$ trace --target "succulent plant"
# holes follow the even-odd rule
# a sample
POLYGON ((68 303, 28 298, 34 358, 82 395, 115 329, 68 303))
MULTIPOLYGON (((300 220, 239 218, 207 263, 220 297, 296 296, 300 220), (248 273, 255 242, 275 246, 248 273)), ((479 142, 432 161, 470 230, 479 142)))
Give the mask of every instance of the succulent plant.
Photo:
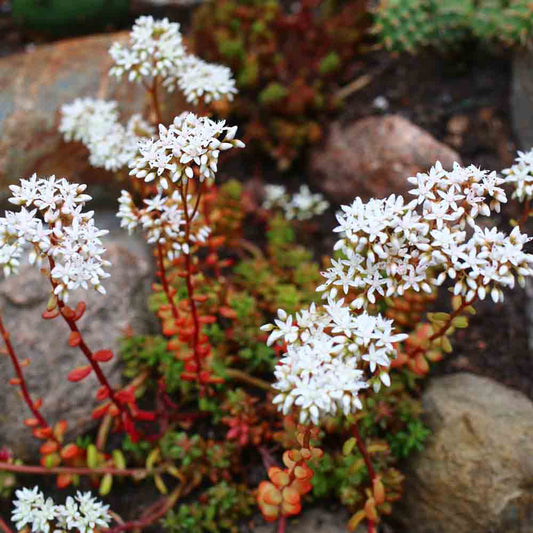
POLYGON ((475 38, 488 45, 499 44, 506 46, 513 46, 524 43, 533 31, 533 3, 528 0, 410 0, 381 0, 375 11, 374 31, 387 49, 400 52, 406 51, 412 53, 426 46, 448 49, 462 43, 467 38, 475 38))
POLYGON ((335 90, 343 80, 343 70, 361 49, 361 45, 370 21, 365 0, 304 0, 299 3, 299 11, 287 13, 279 0, 219 0, 207 3, 196 11, 193 23, 192 36, 196 52, 208 60, 226 64, 232 67, 240 93, 231 109, 244 122, 246 142, 260 148, 276 159, 281 169, 286 169, 305 147, 321 138, 324 118, 336 109, 335 90))

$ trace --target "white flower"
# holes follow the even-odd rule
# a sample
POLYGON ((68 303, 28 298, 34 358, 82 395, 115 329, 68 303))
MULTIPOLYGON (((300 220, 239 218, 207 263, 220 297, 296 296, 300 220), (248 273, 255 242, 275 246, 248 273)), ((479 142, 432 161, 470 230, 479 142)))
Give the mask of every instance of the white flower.
POLYGON ((79 98, 68 104, 61 106, 61 118, 59 130, 67 141, 80 141, 87 144, 93 136, 101 137, 107 133, 110 124, 117 123, 119 116, 117 102, 101 100, 90 98, 79 98))
POLYGON ((299 328, 293 324, 293 317, 289 315, 282 309, 278 309, 278 318, 274 320, 275 327, 273 329, 270 325, 262 326, 262 331, 271 331, 266 344, 269 346, 278 340, 281 339, 288 343, 295 342, 298 337, 299 328))
POLYGON ((288 193, 285 187, 281 185, 265 185, 265 198, 262 206, 268 209, 279 208, 283 210, 285 217, 289 220, 296 219, 301 221, 310 219, 314 216, 320 215, 329 208, 329 204, 320 193, 312 193, 307 185, 302 185, 297 193, 291 196, 288 193))
POLYGON ((130 161, 130 174, 147 182, 152 181, 157 178, 162 188, 167 189, 169 181, 177 182, 184 178, 190 179, 197 175, 199 180, 213 179, 217 170, 218 159, 221 151, 228 150, 234 147, 243 148, 244 144, 235 138, 237 127, 227 127, 224 121, 213 121, 206 117, 199 117, 192 113, 184 113, 174 119, 173 124, 168 127, 159 126, 159 137, 139 143, 139 154, 130 161))
POLYGON ((302 185, 297 193, 293 195, 291 201, 287 204, 285 212, 288 219, 307 220, 317 215, 324 213, 329 207, 329 203, 325 200, 323 195, 319 193, 312 194, 307 185, 302 185))
POLYGON ((518 198, 518 200, 522 201, 533 198, 533 148, 527 152, 518 151, 518 155, 515 160, 515 164, 509 168, 502 171, 505 177, 505 182, 514 185, 513 197, 518 198))
POLYGON ((154 133, 154 129, 139 115, 133 115, 125 127, 118 122, 117 103, 112 101, 97 100, 86 98, 76 100, 70 104, 64 105, 61 109, 61 117, 60 130, 67 141, 73 140, 80 141, 86 146, 90 153, 89 162, 95 167, 100 167, 112 171, 116 171, 126 166, 135 155, 137 151, 138 142, 154 133))
POLYGON ((500 235, 495 241, 480 248, 480 229, 476 222, 477 217, 499 210, 506 198, 501 186, 503 180, 493 172, 484 171, 472 166, 465 168, 455 164, 452 171, 445 171, 438 162, 429 172, 408 179, 417 186, 410 192, 417 198, 406 205, 401 198, 393 195, 383 200, 372 199, 365 204, 358 198, 349 206, 343 206, 337 217, 339 225, 335 230, 341 237, 334 247, 341 254, 323 274, 325 282, 317 288, 327 296, 332 287, 341 287, 345 294, 353 293, 352 305, 359 309, 376 303, 378 298, 403 295, 406 290, 431 292, 448 278, 455 280, 455 291, 469 299, 475 295, 483 299, 488 292, 495 298, 502 298, 502 292, 497 285, 512 286, 516 276, 519 281, 532 273, 531 256, 521 250, 527 237, 516 237, 522 244, 510 247, 511 236, 500 235), (505 259, 500 252, 500 246, 511 249, 512 260, 505 259))
POLYGON ((119 78, 126 74, 129 81, 143 82, 143 80, 149 83, 157 76, 163 80, 178 70, 186 54, 179 23, 172 23, 167 19, 155 20, 150 16, 141 16, 136 20, 131 32, 128 45, 123 45, 117 42, 113 43, 109 52, 115 64, 110 70, 110 74, 119 78))
POLYGON ((107 232, 96 227, 93 218, 93 212, 82 212, 84 205, 91 198, 85 193, 86 185, 73 184, 64 179, 56 179, 55 176, 45 179, 33 175, 29 180, 21 180, 19 185, 10 186, 12 197, 8 200, 21 208, 18 212, 6 211, 4 218, 0 217, 0 263, 6 275, 16 271, 24 248, 30 248, 30 262, 40 262, 47 256, 53 265, 50 276, 55 288, 54 293, 66 301, 70 291, 91 286, 100 292, 105 293, 101 281, 109 276, 104 270, 110 263, 101 257, 105 251, 101 239, 107 232))
POLYGON ((193 55, 188 55, 184 59, 179 69, 175 74, 168 77, 163 83, 171 93, 177 85, 184 95, 187 102, 196 104, 202 99, 206 104, 226 98, 231 102, 237 92, 234 78, 231 71, 228 67, 221 65, 209 63, 193 55))
POLYGON ((119 201, 119 210, 117 215, 121 221, 121 226, 125 228, 130 232, 139 227, 143 230, 148 243, 163 245, 168 259, 172 260, 183 253, 190 254, 192 245, 205 242, 210 234, 210 228, 201 224, 198 212, 192 214, 190 206, 193 202, 192 197, 188 196, 188 216, 190 227, 186 233, 186 223, 185 210, 180 193, 176 191, 169 195, 161 193, 149 199, 143 200, 146 207, 140 208, 136 207, 130 194, 126 191, 122 191, 119 201))
POLYGON ((263 207, 266 209, 281 208, 288 204, 289 200, 289 196, 286 188, 282 185, 275 185, 269 184, 264 187, 265 196, 263 202, 263 207))
POLYGON ((76 531, 80 533, 94 533, 95 529, 107 528, 112 519, 109 513, 109 506, 104 505, 91 496, 89 492, 83 494, 78 492, 75 498, 68 497, 64 505, 55 505, 51 498, 45 499, 43 493, 39 491, 37 486, 30 490, 25 488, 16 491, 17 499, 13 501, 14 507, 12 518, 19 530, 27 526, 31 527, 31 531, 35 533, 47 533, 51 531, 60 531, 76 531))
POLYGON ((273 401, 285 415, 294 407, 299 411, 299 418, 302 423, 310 421, 317 425, 326 416, 341 412, 347 415, 363 407, 358 392, 379 381, 390 385, 387 369, 395 352, 393 344, 406 339, 406 334, 392 334, 392 322, 379 316, 372 316, 365 313, 358 315, 345 305, 343 299, 329 298, 327 303, 320 311, 315 305, 298 313, 294 319, 283 310, 279 310, 275 325, 262 326, 261 330, 271 332, 267 344, 282 340, 287 344, 287 350, 274 371, 276 380, 273 386, 279 392, 273 401))

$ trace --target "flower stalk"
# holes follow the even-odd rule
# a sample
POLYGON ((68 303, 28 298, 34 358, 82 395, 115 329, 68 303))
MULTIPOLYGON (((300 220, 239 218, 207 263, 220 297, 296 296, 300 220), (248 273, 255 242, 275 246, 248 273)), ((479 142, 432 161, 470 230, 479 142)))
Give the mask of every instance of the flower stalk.
MULTIPOLYGON (((34 402, 31 398, 23 372, 10 338, 9 332, 5 328, 1 314, 0 316, 0 333, 3 339, 8 354, 17 377, 16 382, 20 389, 21 394, 26 404, 32 413, 37 424, 44 430, 49 430, 50 426, 40 411, 39 407, 39 402, 34 402)), ((49 437, 57 442, 57 439, 50 430, 49 433, 49 437)))

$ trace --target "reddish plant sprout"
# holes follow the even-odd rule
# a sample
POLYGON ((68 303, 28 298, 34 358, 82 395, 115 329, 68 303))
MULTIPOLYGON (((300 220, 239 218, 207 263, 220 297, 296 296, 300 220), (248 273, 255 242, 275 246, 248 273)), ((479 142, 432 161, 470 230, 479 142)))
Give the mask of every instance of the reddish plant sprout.
POLYGON ((264 518, 270 522, 283 519, 299 514, 301 510, 301 498, 312 489, 311 480, 314 474, 307 462, 320 459, 324 452, 319 448, 313 447, 310 443, 311 439, 316 437, 318 432, 317 428, 302 427, 298 429, 297 438, 300 448, 285 451, 283 458, 285 469, 275 466, 269 467, 268 472, 269 481, 263 481, 258 487, 257 500, 264 518))

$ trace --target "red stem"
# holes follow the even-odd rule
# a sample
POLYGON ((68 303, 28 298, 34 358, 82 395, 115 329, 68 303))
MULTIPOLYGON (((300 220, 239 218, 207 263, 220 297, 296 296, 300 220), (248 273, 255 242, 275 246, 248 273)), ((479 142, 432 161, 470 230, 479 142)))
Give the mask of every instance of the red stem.
POLYGON ((2 518, 0 516, 0 529, 5 533, 14 533, 14 532, 2 518))
POLYGON ((59 300, 60 304, 60 308, 61 314, 71 330, 79 335, 80 341, 78 346, 89 362, 97 377, 102 386, 104 386, 108 392, 109 399, 111 400, 123 415, 131 420, 131 415, 125 408, 117 398, 114 390, 110 384, 97 361, 94 359, 92 351, 86 344, 80 331, 77 326, 76 322, 71 318, 66 317, 63 313, 64 303, 59 300))
MULTIPOLYGON (((352 434, 356 440, 357 447, 363 458, 365 465, 370 477, 373 487, 373 483, 377 476, 370 457, 360 433, 356 424, 352 425, 352 434)), ((367 519, 367 533, 376 533, 375 523, 372 519, 367 519)))
POLYGON ((10 340, 10 336, 3 323, 1 315, 0 316, 0 332, 6 346, 10 358, 18 379, 21 392, 25 402, 42 428, 48 428, 49 425, 39 410, 35 406, 30 396, 26 382, 19 362, 16 353, 10 340))
POLYGON ((367 450, 363 440, 359 432, 358 428, 355 423, 352 427, 352 434, 356 440, 357 447, 363 458, 366 467, 372 482, 377 477, 376 473, 371 461, 370 456, 367 450))
POLYGON ((156 76, 153 81, 152 86, 147 89, 151 97, 152 101, 152 105, 155 117, 157 123, 156 126, 162 123, 162 117, 159 103, 158 94, 158 87, 157 89, 158 80, 156 76))
MULTIPOLYGON (((190 254, 191 242, 190 240, 191 220, 188 210, 187 201, 187 192, 182 181, 181 195, 184 208, 184 213, 186 224, 186 242, 189 247, 189 253, 185 253, 186 275, 186 282, 193 323, 193 350, 196 367, 197 381, 199 386, 203 389, 201 385, 200 374, 202 366, 199 348, 200 325, 198 311, 194 297, 193 272, 193 268, 190 254)), ((197 206, 201 192, 200 188, 197 193, 198 195, 197 206)))
POLYGON ((526 200, 524 205, 524 209, 521 217, 518 222, 518 226, 520 226, 526 222, 529 217, 530 213, 531 213, 530 202, 529 200, 526 200))
MULTIPOLYGON (((92 351, 86 344, 73 316, 68 316, 65 313, 65 303, 57 296, 57 301, 60 313, 72 332, 77 334, 79 337, 79 342, 77 346, 82 352, 88 360, 100 383, 107 391, 109 399, 113 402, 121 414, 130 421, 131 427, 134 427, 133 421, 130 413, 125 408, 117 398, 114 390, 110 384, 97 361, 94 359, 92 351)), ((55 263, 53 258, 49 257, 50 268, 50 272, 54 269, 55 263)), ((50 276, 51 285, 55 291, 57 285, 50 276)))
POLYGON ((10 472, 33 475, 46 475, 57 474, 84 475, 89 476, 110 474, 122 477, 141 477, 158 471, 157 470, 137 469, 121 469, 110 467, 88 468, 90 467, 46 467, 35 465, 21 465, 5 462, 0 462, 0 471, 10 472))
POLYGON ((182 493, 180 486, 169 496, 157 502, 153 505, 137 520, 131 521, 103 531, 107 533, 117 533, 133 529, 143 530, 142 529, 151 525, 162 517, 171 509, 182 493))
POLYGON ((279 518, 278 523, 278 533, 285 533, 286 531, 287 520, 286 517, 283 516, 279 518))
POLYGON ((165 267, 164 262, 164 258, 163 249, 161 243, 157 243, 157 248, 159 267, 159 275, 161 279, 162 285, 168 301, 171 307, 172 313, 175 320, 178 320, 179 316, 178 310, 175 304, 170 288, 168 281, 165 267))

